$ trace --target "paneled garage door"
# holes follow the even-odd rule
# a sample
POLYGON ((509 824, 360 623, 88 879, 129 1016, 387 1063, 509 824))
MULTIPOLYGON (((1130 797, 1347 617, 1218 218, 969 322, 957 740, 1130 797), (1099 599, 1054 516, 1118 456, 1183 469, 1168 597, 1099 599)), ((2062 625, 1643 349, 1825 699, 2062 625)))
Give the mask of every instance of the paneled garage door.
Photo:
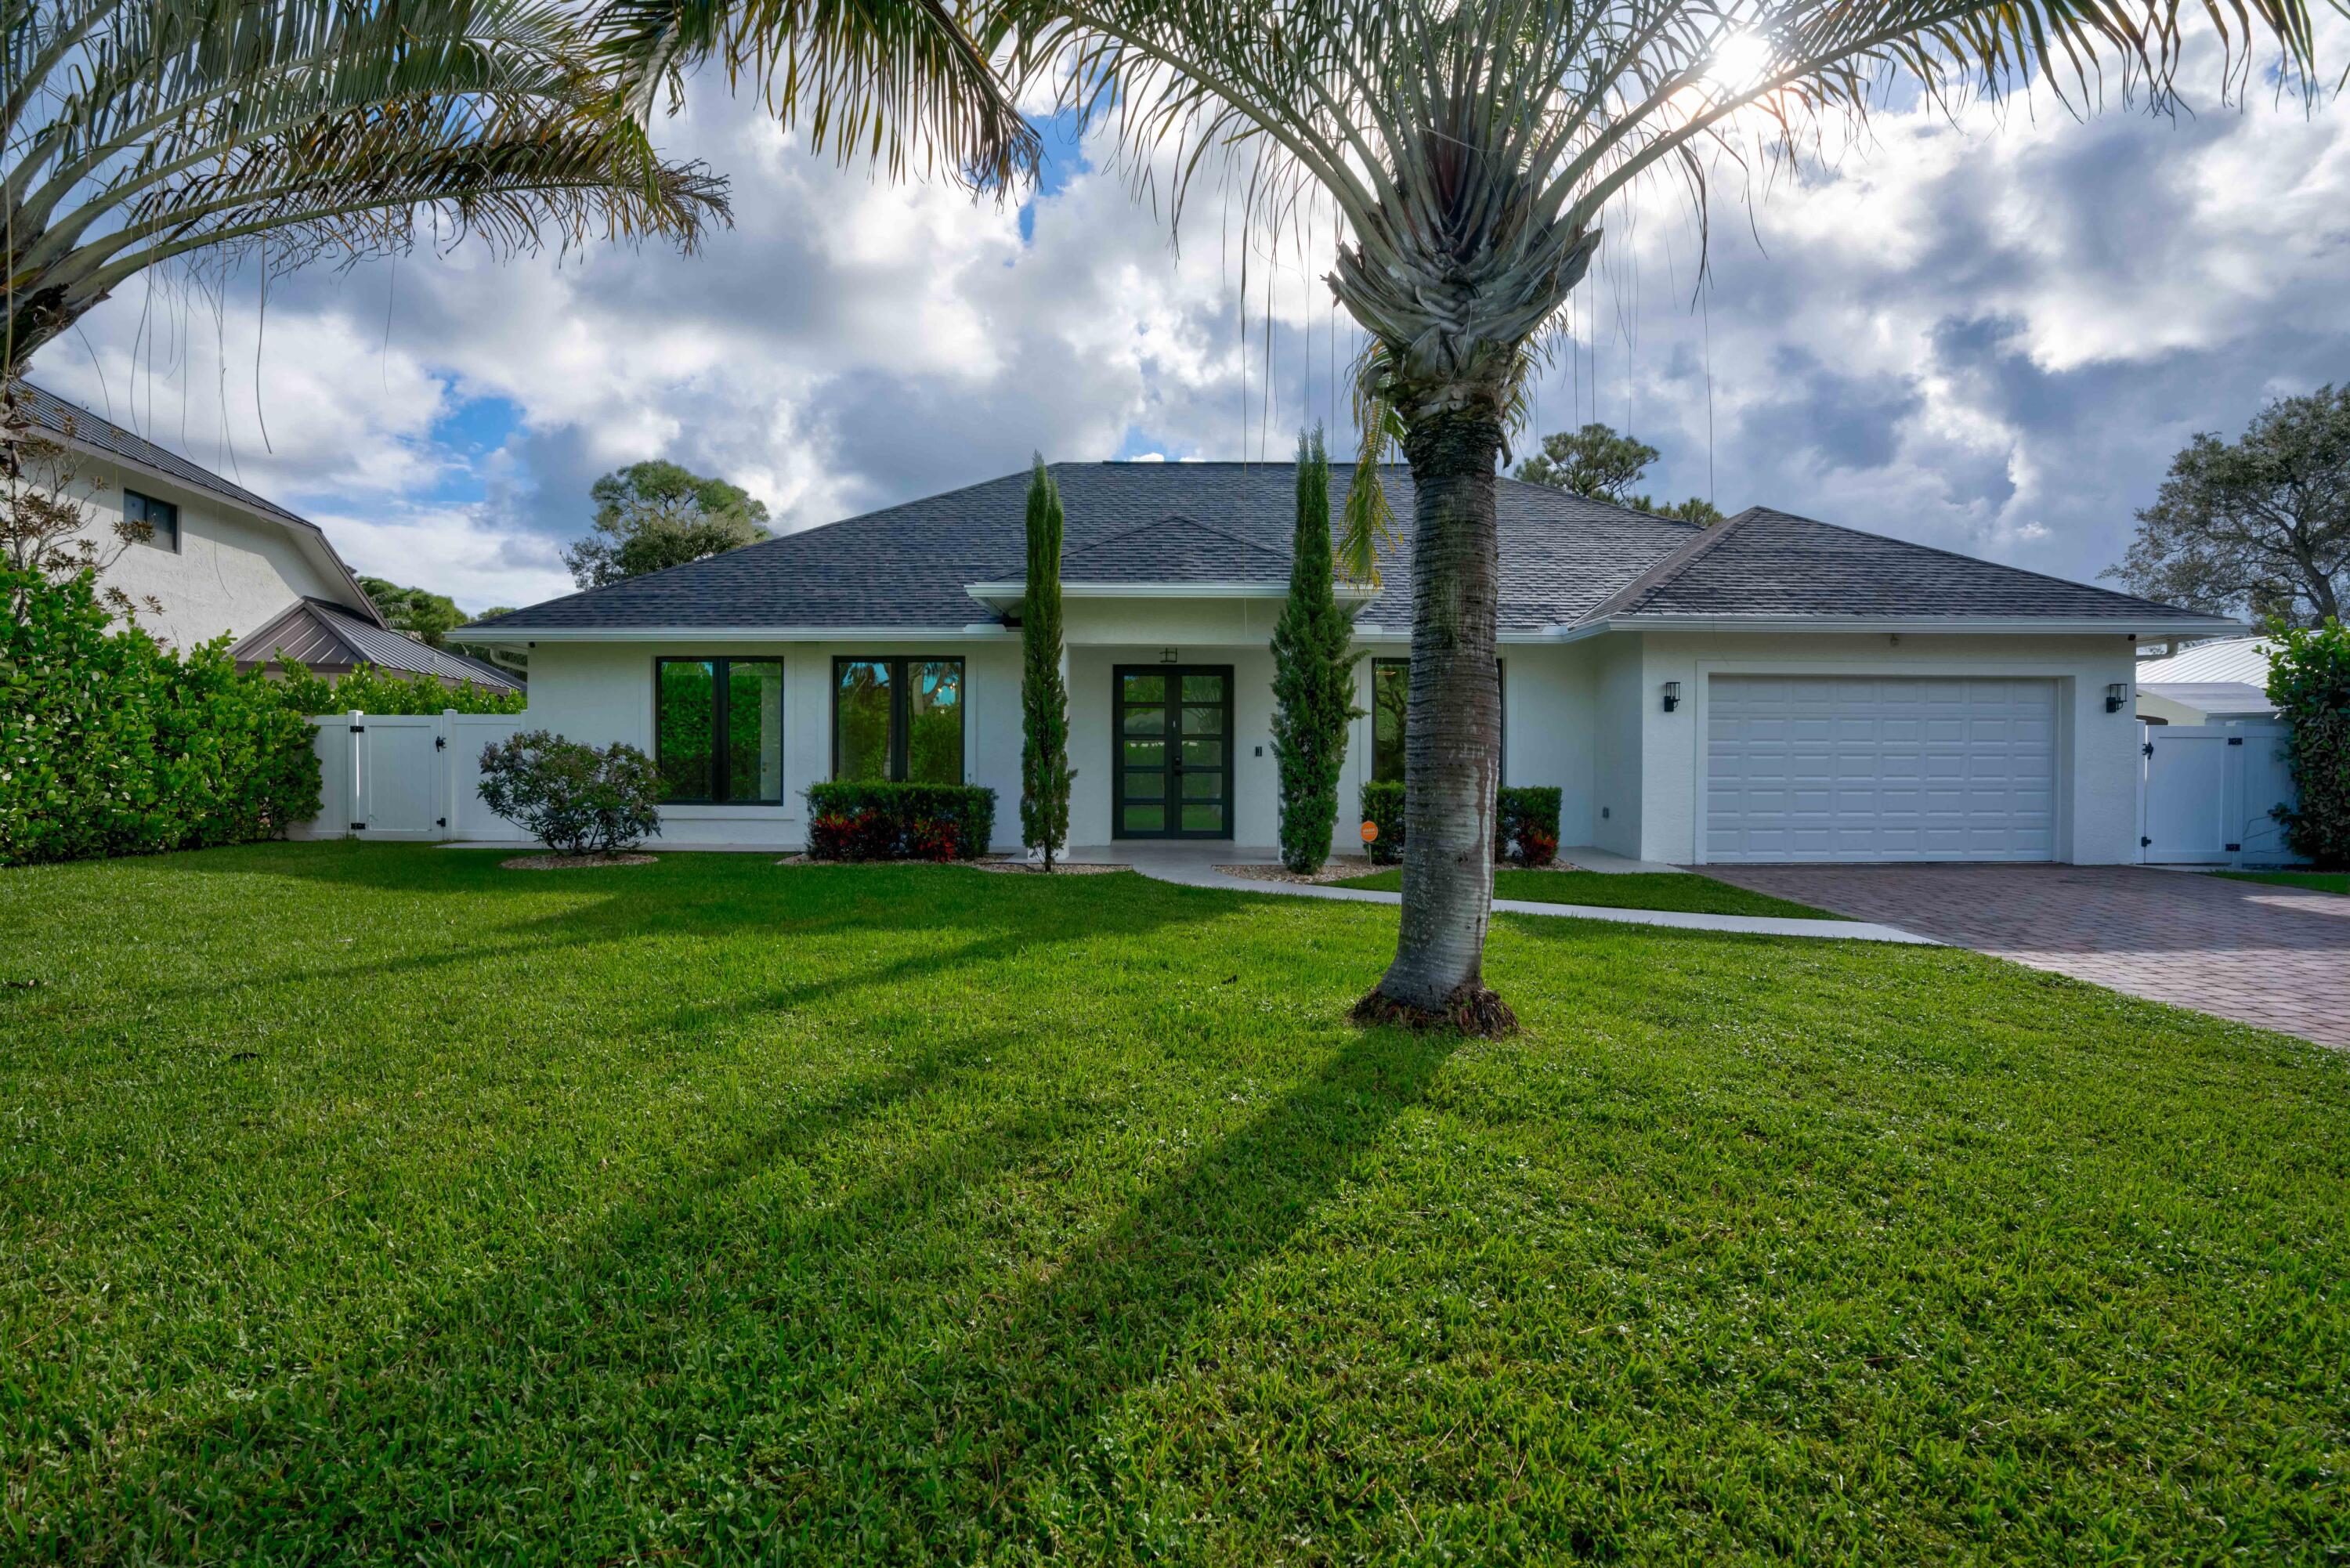
POLYGON ((1766 861, 2048 860, 2055 850, 2055 683, 2050 680, 1714 676, 1709 689, 1704 841, 1709 862, 1766 861))

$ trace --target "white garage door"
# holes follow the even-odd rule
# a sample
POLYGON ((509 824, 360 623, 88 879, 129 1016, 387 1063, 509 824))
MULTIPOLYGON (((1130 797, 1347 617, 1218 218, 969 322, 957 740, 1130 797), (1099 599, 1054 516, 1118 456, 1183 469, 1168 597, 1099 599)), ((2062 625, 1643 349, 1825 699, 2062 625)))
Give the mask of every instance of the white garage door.
POLYGON ((1765 861, 2047 860, 2055 853, 2055 684, 2047 680, 1715 676, 1709 688, 1704 842, 1707 860, 1721 863, 1765 861))

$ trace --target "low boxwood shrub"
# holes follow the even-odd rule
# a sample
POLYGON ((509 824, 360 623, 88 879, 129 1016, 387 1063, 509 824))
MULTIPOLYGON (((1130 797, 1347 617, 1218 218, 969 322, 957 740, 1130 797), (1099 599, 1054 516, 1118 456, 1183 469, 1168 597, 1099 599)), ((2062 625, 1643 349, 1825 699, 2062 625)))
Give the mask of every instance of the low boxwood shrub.
MULTIPOLYGON (((1494 858, 1538 867, 1553 862, 1558 847, 1561 791, 1554 786, 1507 786, 1498 792, 1495 817, 1494 858)), ((1363 785, 1360 796, 1361 816, 1378 826, 1378 835, 1367 846, 1371 860, 1379 865, 1399 862, 1405 837, 1405 788, 1401 783, 1376 782, 1363 785)))
POLYGON ((237 672, 224 637, 179 654, 134 624, 116 625, 88 571, 59 582, 34 571, 0 567, 0 601, 17 607, 14 616, 0 611, 0 864, 151 853, 281 837, 290 825, 314 817, 320 807, 320 772, 308 724, 286 708, 263 675, 237 672))
POLYGON ((983 786, 904 783, 834 781, 814 784, 807 790, 809 856, 819 860, 861 861, 903 859, 946 860, 976 858, 991 843, 996 792, 983 786))
POLYGON ((556 852, 572 855, 607 854, 629 848, 659 829, 658 777, 652 760, 639 749, 619 742, 598 749, 539 729, 521 732, 504 741, 485 745, 480 759, 479 795, 493 812, 520 826, 556 852))
POLYGON ((2294 807, 2274 807, 2272 814, 2283 824, 2288 846, 2323 868, 2350 867, 2350 628, 2336 618, 2313 628, 2270 627, 2272 644, 2267 694, 2292 729, 2287 755, 2298 798, 2294 807))

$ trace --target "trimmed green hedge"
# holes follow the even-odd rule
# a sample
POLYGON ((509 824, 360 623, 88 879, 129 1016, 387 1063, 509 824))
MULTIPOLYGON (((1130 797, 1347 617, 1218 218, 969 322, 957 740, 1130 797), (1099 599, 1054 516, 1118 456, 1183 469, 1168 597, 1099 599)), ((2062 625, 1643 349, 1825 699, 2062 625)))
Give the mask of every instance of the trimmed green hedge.
POLYGON ((991 844, 996 792, 983 786, 859 781, 833 781, 811 785, 806 793, 809 815, 808 853, 816 859, 852 861, 913 859, 942 861, 976 858, 991 844))
POLYGON ((0 864, 68 860, 207 846, 281 836, 291 824, 313 818, 320 808, 320 772, 308 726, 260 672, 238 673, 224 637, 179 655, 134 625, 114 628, 88 572, 60 584, 31 572, 0 568, 0 599, 22 607, 14 618, 0 610, 0 864))
POLYGON ((317 676, 298 660, 286 659, 274 686, 283 701, 297 714, 315 717, 357 711, 377 715, 434 715, 449 710, 470 714, 518 714, 525 711, 526 694, 468 681, 449 689, 430 674, 404 675, 362 665, 335 681, 317 676))
MULTIPOLYGON (((1512 860, 1533 867, 1550 864, 1558 848, 1561 790, 1553 786, 1508 786, 1498 791, 1493 855, 1496 861, 1512 860)), ((1363 819, 1377 824, 1378 835, 1368 846, 1370 858, 1377 864, 1395 864, 1400 861, 1405 836, 1405 788, 1399 782, 1373 782, 1361 787, 1360 808, 1363 819)))
POLYGON ((2293 729, 2288 753, 2298 798, 2295 807, 2275 806, 2272 814, 2284 825, 2288 846, 2323 868, 2350 867, 2350 628, 2337 619, 2310 628, 2272 624, 2268 630, 2274 640, 2266 693, 2293 729))

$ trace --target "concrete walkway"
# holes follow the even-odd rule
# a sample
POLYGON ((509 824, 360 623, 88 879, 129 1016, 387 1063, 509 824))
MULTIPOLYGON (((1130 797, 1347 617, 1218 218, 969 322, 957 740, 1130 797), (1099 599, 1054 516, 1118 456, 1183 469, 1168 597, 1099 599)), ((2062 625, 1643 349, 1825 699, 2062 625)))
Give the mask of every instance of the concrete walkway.
MULTIPOLYGON (((1159 841, 1070 848, 1064 857, 1074 862, 1128 865, 1144 876, 1175 884, 1233 891, 1399 906, 1400 894, 1237 877, 1216 869, 1218 866, 1279 863, 1274 849, 1213 842, 1159 841)), ((1934 940, 1890 925, 1865 922, 1695 913, 1496 898, 1495 911, 1534 916, 1579 919, 1682 929, 1940 946, 1934 940)))

